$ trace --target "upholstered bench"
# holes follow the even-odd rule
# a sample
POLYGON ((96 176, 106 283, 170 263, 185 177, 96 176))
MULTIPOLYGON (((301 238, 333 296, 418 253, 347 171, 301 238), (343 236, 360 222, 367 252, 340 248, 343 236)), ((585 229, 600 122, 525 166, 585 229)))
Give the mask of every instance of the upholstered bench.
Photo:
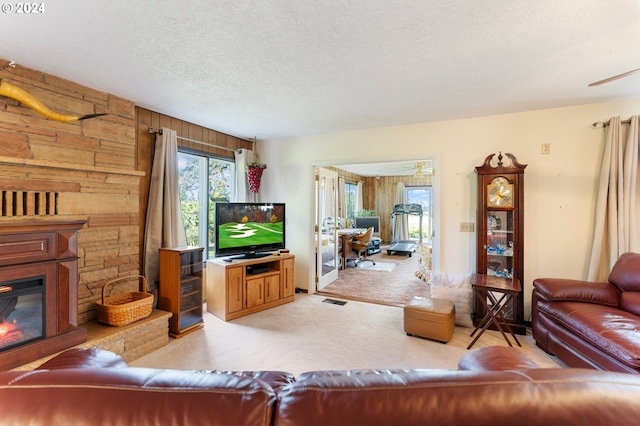
POLYGON ((414 296, 404 307, 404 330, 409 336, 413 335, 444 342, 450 341, 453 335, 455 324, 455 306, 453 302, 449 300, 414 296))
POLYGON ((531 369, 539 368, 539 366, 519 349, 515 347, 499 346, 490 346, 476 349, 468 352, 459 359, 458 366, 458 370, 485 371, 501 371, 531 369))

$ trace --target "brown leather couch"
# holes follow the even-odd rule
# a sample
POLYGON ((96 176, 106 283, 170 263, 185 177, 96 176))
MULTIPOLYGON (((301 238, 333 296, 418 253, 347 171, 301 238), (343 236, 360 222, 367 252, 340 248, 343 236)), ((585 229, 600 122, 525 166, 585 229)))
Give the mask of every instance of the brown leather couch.
POLYGON ((626 253, 621 256, 612 269, 607 282, 589 282, 578 280, 551 278, 537 279, 533 282, 532 305, 532 324, 533 336, 538 346, 557 357, 569 366, 640 374, 640 253, 626 253))
POLYGON ((0 424, 22 425, 257 425, 388 425, 471 424, 475 425, 628 424, 640 418, 640 376, 583 369, 541 369, 525 359, 516 348, 483 348, 468 353, 461 359, 460 367, 469 371, 433 370, 377 370, 321 371, 305 373, 296 378, 287 372, 268 371, 246 372, 190 371, 130 368, 117 355, 96 349, 73 349, 65 352, 33 371, 16 371, 0 372, 0 424))

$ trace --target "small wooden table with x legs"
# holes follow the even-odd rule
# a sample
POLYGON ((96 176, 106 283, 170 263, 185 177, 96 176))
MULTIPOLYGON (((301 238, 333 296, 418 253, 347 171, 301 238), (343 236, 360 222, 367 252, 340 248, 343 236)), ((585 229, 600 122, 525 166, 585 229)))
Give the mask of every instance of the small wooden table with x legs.
POLYGON ((510 347, 512 345, 505 331, 511 335, 518 346, 522 346, 521 345, 503 314, 504 310, 521 291, 521 285, 518 279, 510 279, 480 274, 475 274, 471 276, 470 283, 478 301, 484 306, 487 312, 485 316, 477 325, 470 336, 473 337, 479 330, 479 332, 466 349, 470 349, 488 328, 493 324, 498 329, 510 347))

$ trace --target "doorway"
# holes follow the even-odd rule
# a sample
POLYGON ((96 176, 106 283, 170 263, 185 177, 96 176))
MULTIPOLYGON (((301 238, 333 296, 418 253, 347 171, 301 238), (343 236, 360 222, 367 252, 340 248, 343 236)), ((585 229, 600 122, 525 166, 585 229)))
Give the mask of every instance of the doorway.
MULTIPOLYGON (((398 181, 404 182, 412 201, 425 206, 425 210, 428 214, 424 216, 423 233, 423 242, 431 246, 433 269, 438 269, 440 258, 440 242, 439 237, 440 215, 439 207, 440 187, 440 173, 436 173, 440 163, 439 155, 431 155, 428 160, 412 161, 407 160, 382 163, 340 164, 322 167, 338 173, 338 192, 341 184, 348 183, 349 194, 343 194, 345 207, 337 213, 338 218, 352 210, 360 214, 365 210, 380 217, 382 244, 391 244, 390 224, 392 211, 395 203, 398 181), (355 208, 348 208, 350 200, 357 200, 355 208), (358 193, 353 193, 354 187, 358 187, 358 193), (420 167, 415 166, 420 162, 420 167)), ((323 230, 317 212, 315 246, 320 248, 322 243, 318 230, 323 230)), ((325 239, 336 241, 335 235, 325 233, 325 239)), ((318 265, 322 265, 316 250, 313 257, 318 265)), ((346 216, 344 220, 347 227, 353 222, 346 216)), ((338 272, 342 273, 337 263, 338 270, 331 270, 339 278, 338 272)), ((321 290, 317 284, 315 290, 321 290)), ((418 226, 415 232, 419 232, 418 226)), ((339 260, 339 250, 337 254, 339 260)))

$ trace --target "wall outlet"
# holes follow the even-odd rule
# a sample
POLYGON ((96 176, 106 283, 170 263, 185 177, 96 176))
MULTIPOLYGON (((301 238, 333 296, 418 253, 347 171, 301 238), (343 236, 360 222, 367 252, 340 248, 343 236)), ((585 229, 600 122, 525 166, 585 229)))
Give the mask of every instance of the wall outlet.
POLYGON ((474 232, 475 228, 475 224, 472 222, 461 222, 460 225, 460 232, 474 232))
POLYGON ((543 143, 541 146, 541 154, 546 155, 546 154, 550 154, 550 144, 548 143, 543 143))

